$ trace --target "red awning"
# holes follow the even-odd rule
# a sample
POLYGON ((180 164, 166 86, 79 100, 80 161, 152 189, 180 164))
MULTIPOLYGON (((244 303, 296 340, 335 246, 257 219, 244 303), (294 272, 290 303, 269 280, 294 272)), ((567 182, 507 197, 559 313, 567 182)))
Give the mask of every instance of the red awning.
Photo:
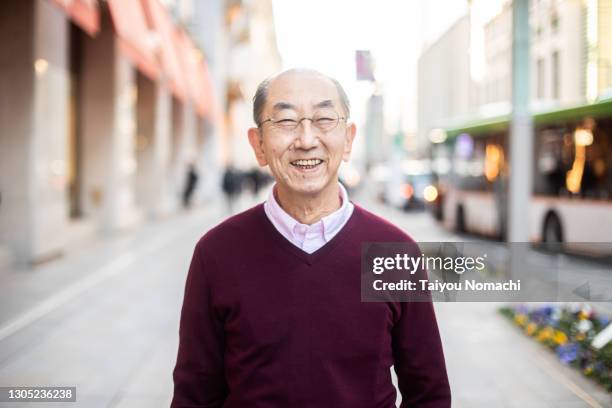
POLYGON ((155 55, 155 42, 156 34, 149 29, 144 11, 143 6, 140 0, 108 0, 108 3, 114 25, 119 41, 120 48, 125 55, 131 60, 140 71, 151 79, 156 80, 159 76, 159 67, 155 55))
POLYGON ((143 5, 146 5, 146 11, 152 26, 155 30, 159 37, 161 64, 164 72, 168 80, 171 90, 176 97, 182 101, 186 101, 186 94, 184 80, 182 70, 179 61, 179 51, 176 44, 173 23, 167 11, 164 6, 160 4, 158 0, 143 0, 143 5))
POLYGON ((99 32, 100 26, 100 15, 97 0, 52 0, 65 10, 72 20, 91 36, 95 35, 99 32))
POLYGON ((194 45, 192 41, 185 31, 178 29, 175 33, 175 42, 179 51, 179 58, 184 75, 186 88, 189 97, 193 103, 198 114, 203 117, 209 114, 212 101, 212 96, 209 72, 206 63, 202 54, 194 45))

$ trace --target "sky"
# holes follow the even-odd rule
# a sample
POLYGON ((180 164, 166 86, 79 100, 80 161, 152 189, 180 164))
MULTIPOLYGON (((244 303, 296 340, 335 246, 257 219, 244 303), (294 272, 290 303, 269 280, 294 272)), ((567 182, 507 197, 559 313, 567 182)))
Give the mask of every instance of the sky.
POLYGON ((355 50, 370 50, 375 60, 377 77, 385 102, 385 128, 389 133, 414 131, 416 127, 417 61, 421 50, 441 35, 458 19, 467 13, 467 1, 463 0, 352 0, 273 0, 274 17, 278 47, 283 63, 283 69, 298 67, 314 68, 334 77, 344 85, 352 103, 352 116, 357 123, 363 121, 365 101, 374 90, 371 83, 355 81, 355 50))

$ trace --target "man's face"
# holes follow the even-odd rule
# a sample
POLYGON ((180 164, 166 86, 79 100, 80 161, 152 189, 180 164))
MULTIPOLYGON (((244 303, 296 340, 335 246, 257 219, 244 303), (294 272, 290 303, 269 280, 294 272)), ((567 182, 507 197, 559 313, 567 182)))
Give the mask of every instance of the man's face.
POLYGON ((342 160, 348 161, 355 132, 355 124, 346 124, 346 113, 343 108, 335 85, 330 79, 314 73, 293 72, 283 74, 275 79, 269 84, 266 102, 261 119, 262 123, 260 128, 249 129, 249 140, 255 152, 258 161, 261 166, 269 165, 272 172, 279 186, 289 193, 315 195, 321 192, 337 180, 338 170, 342 160), (304 120, 293 130, 287 129, 284 124, 299 121, 303 118, 320 119, 317 127, 313 121, 304 120), (325 129, 327 118, 338 118, 337 125, 329 130, 325 129))

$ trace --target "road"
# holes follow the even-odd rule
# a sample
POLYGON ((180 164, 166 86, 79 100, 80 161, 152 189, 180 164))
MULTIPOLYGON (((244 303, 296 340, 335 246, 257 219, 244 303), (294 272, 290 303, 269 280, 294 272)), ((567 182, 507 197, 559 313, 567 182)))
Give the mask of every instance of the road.
MULTIPOLYGON (((186 272, 194 244, 200 235, 224 217, 222 208, 210 206, 147 224, 130 233, 89 243, 60 259, 26 270, 13 270, 0 273, 0 386, 72 385, 77 387, 77 403, 21 403, 15 406, 96 407, 167 407, 171 398, 172 386, 171 372, 176 358, 178 321, 186 272)), ((495 303, 437 303, 436 307, 453 393, 453 408, 504 407, 541 407, 560 408, 612 406, 610 395, 582 377, 579 373, 561 364, 550 352, 523 335, 499 315, 495 303)), ((456 240, 457 238, 440 229, 426 213, 402 213, 368 203, 364 204, 407 230, 417 241, 456 240)), ((247 199, 241 203, 242 208, 251 204, 247 199)))

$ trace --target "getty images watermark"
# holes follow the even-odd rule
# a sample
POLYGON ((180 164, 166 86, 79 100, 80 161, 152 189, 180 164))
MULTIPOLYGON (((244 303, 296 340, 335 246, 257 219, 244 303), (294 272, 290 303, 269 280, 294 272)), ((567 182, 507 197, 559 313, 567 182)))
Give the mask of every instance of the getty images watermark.
POLYGON ((361 282, 362 301, 503 301, 612 301, 612 265, 608 262, 595 262, 578 257, 569 257, 562 251, 542 251, 528 243, 462 242, 389 243, 372 242, 362 245, 361 282))

